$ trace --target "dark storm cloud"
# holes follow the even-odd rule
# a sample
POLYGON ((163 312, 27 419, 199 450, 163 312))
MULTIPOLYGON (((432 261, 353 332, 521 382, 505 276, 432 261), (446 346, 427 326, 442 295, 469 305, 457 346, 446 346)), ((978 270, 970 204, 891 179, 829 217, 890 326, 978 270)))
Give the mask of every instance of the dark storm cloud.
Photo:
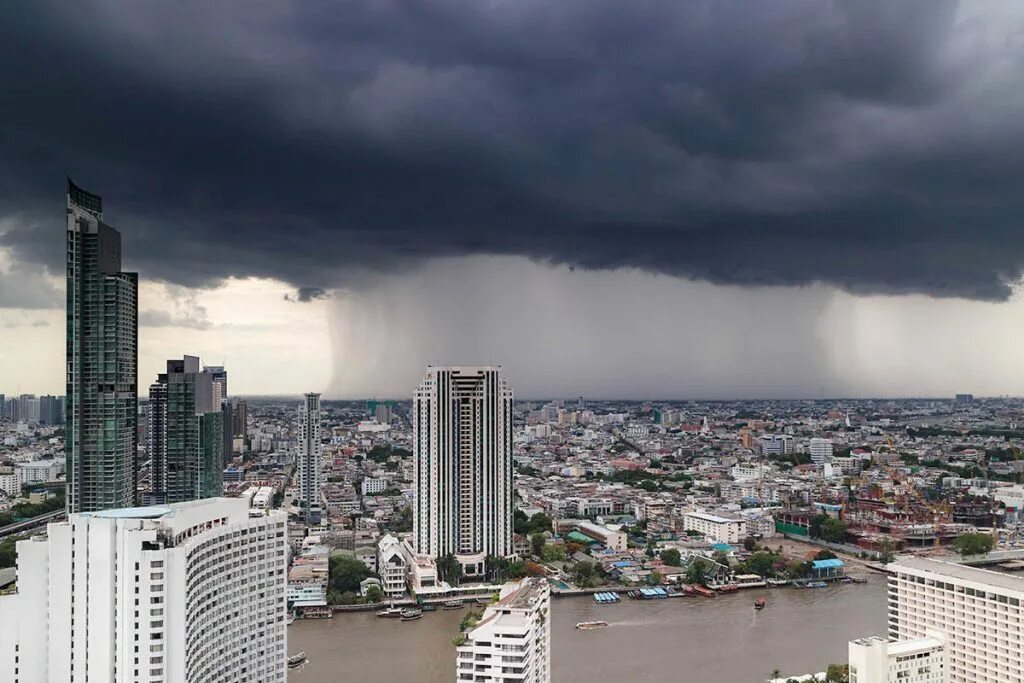
POLYGON ((285 294, 284 299, 288 301, 307 303, 314 300, 327 298, 328 294, 327 291, 319 287, 301 287, 296 290, 295 295, 289 294, 285 294))
POLYGON ((394 0, 387 2, 106 4, 5 3, 0 8, 6 38, 0 44, 0 216, 19 214, 0 241, 25 261, 61 267, 60 202, 64 175, 105 196, 108 220, 122 229, 130 265, 146 276, 186 285, 209 284, 229 275, 279 277, 308 292, 340 285, 356 286, 368 271, 394 271, 429 257, 478 253, 513 254, 588 268, 638 267, 688 278, 746 285, 829 283, 857 292, 919 292, 1002 300, 1022 271, 1024 244, 1018 229, 1024 195, 1017 186, 1024 170, 1021 13, 1014 4, 911 1, 711 0, 696 2, 394 0))

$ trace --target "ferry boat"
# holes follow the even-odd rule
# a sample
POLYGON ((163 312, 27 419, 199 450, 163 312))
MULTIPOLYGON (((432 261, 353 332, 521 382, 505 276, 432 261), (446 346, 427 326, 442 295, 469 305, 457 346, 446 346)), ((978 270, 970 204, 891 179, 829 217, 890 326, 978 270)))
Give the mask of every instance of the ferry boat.
POLYGON ((804 585, 805 588, 825 588, 829 585, 823 581, 812 581, 805 584, 804 585))
POLYGON ((404 622, 405 621, 410 621, 420 619, 422 616, 422 611, 418 609, 408 609, 406 610, 402 610, 400 614, 400 620, 404 622))
POLYGON ((602 628, 606 627, 609 625, 607 621, 587 621, 583 622, 579 622, 575 625, 576 629, 585 630, 590 630, 602 628))
POLYGON ((790 582, 786 579, 774 578, 769 578, 765 581, 769 587, 780 587, 785 586, 790 582))
POLYGON ((755 610, 761 610, 766 606, 766 602, 764 598, 760 598, 754 601, 754 606, 755 610))
POLYGON ((443 610, 454 610, 463 608, 463 603, 459 600, 448 600, 443 603, 443 610))
POLYGON ((391 607, 377 612, 376 615, 377 617, 386 618, 398 618, 402 616, 403 610, 397 607, 391 607))
POLYGON ((287 664, 289 668, 295 668, 299 666, 306 661, 307 657, 306 653, 304 651, 288 657, 287 664))

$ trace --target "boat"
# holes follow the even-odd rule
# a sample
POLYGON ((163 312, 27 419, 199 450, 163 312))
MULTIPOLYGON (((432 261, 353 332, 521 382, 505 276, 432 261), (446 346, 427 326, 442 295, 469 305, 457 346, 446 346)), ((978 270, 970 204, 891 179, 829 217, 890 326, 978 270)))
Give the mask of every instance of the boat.
POLYGON ((851 583, 860 584, 867 583, 868 581, 869 580, 863 577, 848 577, 853 582, 851 583))
POLYGON ((781 587, 786 585, 790 582, 786 579, 774 578, 769 578, 765 581, 769 587, 781 587))
POLYGON ((584 622, 579 622, 574 626, 578 629, 583 630, 590 630, 607 627, 609 625, 607 621, 586 621, 584 622))
POLYGON ((287 664, 289 668, 295 668, 299 666, 306 661, 307 657, 306 653, 304 651, 288 657, 287 664))
POLYGON ((805 588, 825 588, 829 585, 823 581, 812 581, 805 584, 805 588))
POLYGON ((717 596, 716 592, 707 588, 703 586, 698 585, 694 585, 693 588, 694 592, 704 597, 713 598, 717 596))
POLYGON ((406 610, 402 610, 400 614, 400 621, 410 621, 422 618, 422 611, 418 609, 408 609, 406 610))
POLYGON ((290 613, 289 613, 287 617, 286 624, 290 626, 290 625, 294 624, 295 618, 294 614, 290 613))
POLYGON ((403 610, 397 607, 391 607, 380 611, 379 610, 376 614, 377 617, 386 618, 398 618, 402 616, 403 610))
POLYGON ((761 610, 766 606, 766 602, 764 598, 758 598, 754 603, 754 608, 757 610, 761 610))
POLYGON ((443 603, 443 610, 454 610, 463 608, 463 603, 459 600, 448 600, 443 603))
POLYGON ((725 593, 728 592, 734 592, 739 590, 739 586, 734 584, 724 584, 726 585, 721 585, 716 588, 717 591, 725 593))

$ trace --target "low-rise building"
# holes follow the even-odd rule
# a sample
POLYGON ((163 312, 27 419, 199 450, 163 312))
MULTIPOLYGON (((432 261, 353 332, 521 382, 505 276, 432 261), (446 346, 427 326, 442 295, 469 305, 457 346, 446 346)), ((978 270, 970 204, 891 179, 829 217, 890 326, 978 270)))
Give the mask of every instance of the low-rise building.
POLYGON ((739 543, 747 534, 747 521, 741 518, 729 517, 698 511, 693 511, 684 514, 684 529, 688 531, 696 531, 708 539, 716 542, 732 544, 739 543))
POLYGON ((945 683, 949 680, 947 675, 945 645, 943 637, 937 634, 921 638, 901 641, 892 641, 876 636, 856 640, 849 643, 849 683, 945 683))
POLYGON ((378 547, 378 556, 377 563, 384 593, 389 598, 400 598, 406 594, 406 579, 408 571, 408 562, 399 540, 394 536, 387 534, 381 538, 378 547))

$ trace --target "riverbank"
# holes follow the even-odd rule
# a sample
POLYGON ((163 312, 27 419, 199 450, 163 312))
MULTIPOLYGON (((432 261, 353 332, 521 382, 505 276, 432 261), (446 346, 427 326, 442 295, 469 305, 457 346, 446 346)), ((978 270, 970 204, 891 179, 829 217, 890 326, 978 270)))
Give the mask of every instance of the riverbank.
MULTIPOLYGON (((867 584, 837 584, 820 590, 765 589, 740 591, 711 599, 661 600, 624 600, 614 604, 596 604, 592 599, 552 601, 552 678, 560 683, 618 683, 622 681, 725 680, 734 683, 761 683, 774 668, 790 671, 822 670, 830 662, 845 661, 848 640, 886 632, 885 576, 871 573, 867 584), (574 629, 578 621, 608 620, 610 627, 587 632, 574 629), (752 601, 762 596, 767 601, 764 610, 754 610, 752 601)), ((288 628, 289 652, 306 651, 310 662, 289 677, 296 683, 317 683, 338 678, 368 678, 385 683, 415 680, 421 683, 448 683, 455 679, 455 653, 451 641, 465 612, 438 610, 410 623, 381 618, 366 612, 342 615, 332 620, 297 622, 288 628)))

